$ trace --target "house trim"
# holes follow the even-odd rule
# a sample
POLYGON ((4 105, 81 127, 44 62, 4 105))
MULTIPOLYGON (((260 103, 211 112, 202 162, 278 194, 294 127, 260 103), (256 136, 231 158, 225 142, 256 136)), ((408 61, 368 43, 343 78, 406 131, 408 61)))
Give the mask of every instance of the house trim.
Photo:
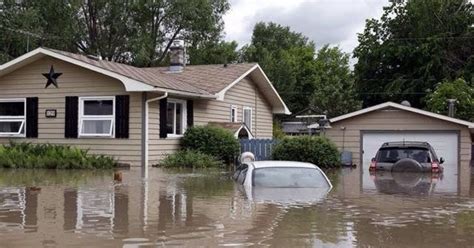
MULTIPOLYGON (((219 92, 215 94, 217 100, 223 101, 225 97, 226 92, 229 90, 243 79, 252 73, 256 72, 265 79, 260 81, 256 80, 257 83, 260 82, 270 88, 271 95, 276 99, 273 100, 281 106, 277 107, 273 107, 273 113, 280 114, 284 114, 288 115, 292 113, 291 112, 283 101, 271 82, 260 66, 257 64, 251 68, 240 76, 235 80, 219 92)), ((273 106, 276 104, 272 104, 273 106)))
POLYGON ((246 130, 247 134, 248 132, 249 138, 250 139, 254 139, 254 135, 253 134, 250 130, 245 123, 242 123, 241 127, 234 133, 234 137, 237 138, 239 134, 242 129, 246 130))
POLYGON ((21 138, 25 138, 26 136, 27 120, 26 115, 27 117, 27 99, 25 98, 0 98, 0 103, 3 102, 22 102, 24 105, 24 115, 22 116, 13 116, 5 117, 7 116, 2 117, 2 118, 1 122, 5 122, 3 121, 6 120, 10 119, 12 121, 23 119, 22 124, 19 129, 19 132, 15 133, 2 133, 1 132, 0 137, 21 138), (21 131, 23 130, 25 131, 22 135, 21 131))
POLYGON ((403 110, 414 113, 434 118, 454 123, 461 125, 466 126, 470 129, 474 129, 474 123, 458 119, 427 111, 411 107, 406 106, 392 102, 386 102, 381 104, 380 104, 360 110, 330 119, 330 122, 333 123, 361 115, 378 110, 383 109, 390 107, 401 110, 403 110))
POLYGON ((245 126, 246 125, 249 129, 252 129, 253 121, 253 111, 252 107, 246 106, 245 105, 242 109, 242 124, 243 122, 245 126), (250 125, 247 125, 245 122, 245 112, 246 110, 250 110, 250 125))
POLYGON ((108 138, 115 138, 115 129, 116 125, 115 121, 116 113, 116 96, 82 96, 78 98, 78 108, 79 106, 78 115, 78 138, 89 138, 93 137, 108 138), (84 102, 88 100, 112 100, 112 116, 106 117, 99 115, 84 115, 84 102), (88 134, 82 133, 82 126, 84 119, 89 120, 97 119, 101 120, 106 119, 110 119, 112 127, 108 134, 88 134))

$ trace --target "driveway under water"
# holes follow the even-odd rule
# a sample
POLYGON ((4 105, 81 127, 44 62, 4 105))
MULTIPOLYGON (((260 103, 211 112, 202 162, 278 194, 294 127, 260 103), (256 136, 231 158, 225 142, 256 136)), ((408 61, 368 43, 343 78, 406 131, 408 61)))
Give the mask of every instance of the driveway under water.
POLYGON ((149 170, 148 180, 143 180, 139 169, 122 171, 123 179, 121 183, 113 181, 113 171, 99 171, 0 170, 0 246, 59 247, 79 246, 98 247, 177 246, 200 247, 229 246, 261 246, 294 247, 306 246, 347 247, 357 246, 368 247, 467 247, 474 245, 474 185, 471 174, 452 190, 443 190, 443 178, 422 175, 414 176, 379 174, 368 177, 373 183, 366 187, 360 170, 344 169, 327 173, 335 187, 317 203, 278 204, 264 201, 250 201, 229 178, 229 173, 212 171, 178 172, 153 168, 149 170))

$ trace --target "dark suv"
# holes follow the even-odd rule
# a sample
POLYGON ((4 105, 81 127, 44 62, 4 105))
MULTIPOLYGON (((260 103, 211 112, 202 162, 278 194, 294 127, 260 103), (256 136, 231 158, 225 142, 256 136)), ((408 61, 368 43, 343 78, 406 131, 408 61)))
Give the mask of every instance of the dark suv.
POLYGON ((428 172, 439 173, 443 171, 443 167, 440 165, 444 162, 443 158, 438 158, 432 146, 426 142, 412 142, 404 141, 402 142, 388 142, 383 144, 378 151, 375 158, 372 159, 369 169, 371 171, 377 171, 410 172, 428 172))

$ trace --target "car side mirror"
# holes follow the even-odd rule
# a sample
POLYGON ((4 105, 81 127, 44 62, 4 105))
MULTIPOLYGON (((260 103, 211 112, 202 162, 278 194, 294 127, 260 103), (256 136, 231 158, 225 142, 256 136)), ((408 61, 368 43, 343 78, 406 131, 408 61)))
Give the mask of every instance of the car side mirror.
POLYGON ((439 162, 441 164, 443 164, 445 162, 444 158, 440 157, 439 162))

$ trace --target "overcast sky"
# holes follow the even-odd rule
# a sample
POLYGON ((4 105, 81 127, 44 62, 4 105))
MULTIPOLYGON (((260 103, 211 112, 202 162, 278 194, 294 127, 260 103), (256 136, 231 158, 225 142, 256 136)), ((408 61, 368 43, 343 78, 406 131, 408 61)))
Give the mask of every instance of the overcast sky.
POLYGON ((383 11, 382 7, 388 4, 388 0, 230 0, 231 6, 231 10, 224 16, 225 26, 225 39, 229 41, 236 40, 241 46, 250 42, 253 28, 256 23, 260 21, 270 22, 271 21, 285 26, 289 26, 294 31, 300 32, 316 43, 317 48, 327 43, 338 46, 346 52, 351 52, 357 44, 357 33, 363 32, 366 18, 379 18, 383 11))

